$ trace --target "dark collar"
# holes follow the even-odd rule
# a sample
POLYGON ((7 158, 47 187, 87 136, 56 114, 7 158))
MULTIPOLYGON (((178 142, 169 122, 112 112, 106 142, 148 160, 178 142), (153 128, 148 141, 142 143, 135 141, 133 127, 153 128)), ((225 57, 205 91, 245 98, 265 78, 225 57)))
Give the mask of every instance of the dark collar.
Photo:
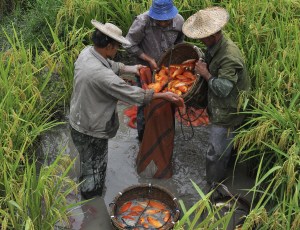
POLYGON ((207 49, 207 51, 212 57, 215 56, 216 53, 222 45, 226 42, 226 37, 225 39, 224 35, 222 35, 221 39, 215 44, 207 49))

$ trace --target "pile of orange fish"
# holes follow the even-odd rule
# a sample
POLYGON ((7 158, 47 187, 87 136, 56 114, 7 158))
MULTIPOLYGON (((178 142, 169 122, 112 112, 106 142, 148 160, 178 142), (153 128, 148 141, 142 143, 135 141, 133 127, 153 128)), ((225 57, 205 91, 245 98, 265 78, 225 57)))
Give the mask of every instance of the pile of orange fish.
POLYGON ((148 87, 149 88, 154 90, 154 92, 163 92, 170 91, 175 93, 179 95, 182 95, 189 91, 189 90, 194 83, 197 77, 193 74, 196 60, 195 59, 191 59, 186 61, 181 64, 173 64, 168 67, 164 66, 162 66, 160 70, 155 74, 154 78, 154 82, 149 84, 148 87))
POLYGON ((131 200, 126 202, 118 209, 117 214, 118 222, 120 226, 125 229, 129 228, 134 230, 151 229, 157 229, 161 228, 168 222, 172 222, 173 220, 172 213, 166 204, 157 200, 140 199, 131 200))

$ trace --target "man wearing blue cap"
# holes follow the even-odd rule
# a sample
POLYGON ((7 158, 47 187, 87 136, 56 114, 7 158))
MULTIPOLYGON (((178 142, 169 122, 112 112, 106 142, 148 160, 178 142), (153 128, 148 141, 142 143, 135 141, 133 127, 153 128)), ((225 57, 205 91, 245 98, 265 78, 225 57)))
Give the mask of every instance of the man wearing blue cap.
MULTIPOLYGON (((177 9, 173 4, 173 0, 153 0, 152 5, 149 10, 137 16, 130 28, 128 33, 126 39, 130 41, 131 45, 126 45, 124 46, 130 54, 134 55, 137 59, 137 63, 148 66, 153 70, 158 68, 157 63, 162 54, 169 48, 178 43, 184 42, 184 35, 182 32, 182 28, 184 21, 183 17, 179 14, 177 9)), ((138 107, 137 122, 138 137, 141 142, 143 136, 145 123, 144 118, 144 106, 138 107)), ((140 80, 137 76, 137 82, 140 87, 140 80)))

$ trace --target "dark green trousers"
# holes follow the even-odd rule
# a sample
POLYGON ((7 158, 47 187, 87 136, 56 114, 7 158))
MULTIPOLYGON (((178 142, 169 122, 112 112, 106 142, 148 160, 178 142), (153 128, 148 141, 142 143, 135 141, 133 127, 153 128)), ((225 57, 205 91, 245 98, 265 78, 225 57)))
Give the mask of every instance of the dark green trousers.
POLYGON ((102 139, 93 137, 79 132, 72 128, 71 129, 71 136, 74 144, 79 153, 80 159, 80 174, 79 179, 81 193, 84 199, 89 199, 95 196, 101 196, 102 194, 105 183, 106 172, 108 157, 108 139, 102 139))

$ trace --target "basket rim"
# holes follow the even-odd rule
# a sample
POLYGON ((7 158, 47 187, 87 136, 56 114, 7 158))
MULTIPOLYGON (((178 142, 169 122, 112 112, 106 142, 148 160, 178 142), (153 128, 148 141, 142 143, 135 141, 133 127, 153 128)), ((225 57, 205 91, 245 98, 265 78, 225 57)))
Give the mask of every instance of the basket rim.
POLYGON ((167 49, 162 55, 159 59, 157 63, 158 66, 161 67, 163 61, 169 53, 173 50, 183 47, 188 47, 194 49, 197 54, 199 60, 200 57, 199 54, 195 48, 196 46, 190 43, 184 42, 183 43, 179 43, 167 49))
POLYGON ((157 185, 154 185, 150 183, 148 184, 139 184, 130 186, 119 192, 117 196, 114 198, 112 203, 116 203, 116 202, 124 193, 134 189, 137 188, 145 188, 151 187, 156 188, 160 190, 161 190, 166 193, 171 197, 173 198, 173 201, 177 204, 175 205, 179 207, 179 202, 177 200, 176 196, 175 196, 169 191, 165 188, 161 186, 157 185))

